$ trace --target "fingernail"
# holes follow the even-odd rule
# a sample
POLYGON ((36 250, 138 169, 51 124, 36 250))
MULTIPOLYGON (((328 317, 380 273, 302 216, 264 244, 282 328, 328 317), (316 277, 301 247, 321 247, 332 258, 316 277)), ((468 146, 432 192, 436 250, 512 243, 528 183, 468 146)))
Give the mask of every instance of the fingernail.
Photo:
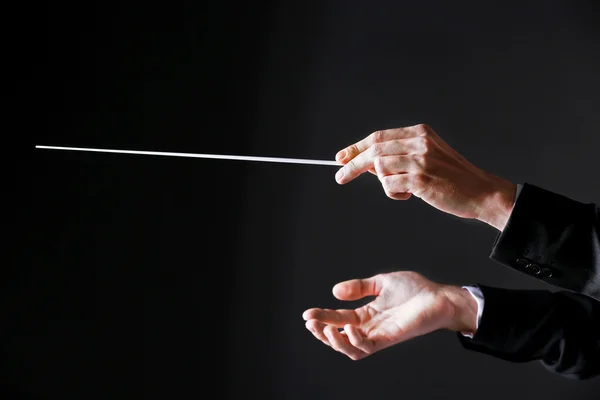
POLYGON ((335 176, 335 178, 338 182, 344 177, 344 173, 343 168, 339 170, 338 171, 335 176))

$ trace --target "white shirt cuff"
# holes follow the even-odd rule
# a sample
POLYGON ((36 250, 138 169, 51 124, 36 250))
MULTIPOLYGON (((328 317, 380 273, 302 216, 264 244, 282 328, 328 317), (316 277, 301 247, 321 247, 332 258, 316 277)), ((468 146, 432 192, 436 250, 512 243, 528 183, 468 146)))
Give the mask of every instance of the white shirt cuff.
MULTIPOLYGON (((483 294, 478 287, 466 286, 461 287, 467 290, 473 297, 476 301, 478 305, 477 317, 476 324, 476 331, 479 325, 483 311, 484 305, 484 299, 483 294)), ((470 338, 474 338, 474 333, 470 333, 460 332, 465 336, 470 338)))

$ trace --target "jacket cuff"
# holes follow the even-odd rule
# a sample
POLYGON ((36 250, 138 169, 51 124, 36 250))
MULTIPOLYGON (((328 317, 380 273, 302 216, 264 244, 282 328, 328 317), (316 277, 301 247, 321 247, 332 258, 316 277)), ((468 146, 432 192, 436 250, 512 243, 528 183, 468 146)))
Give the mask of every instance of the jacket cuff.
POLYGON ((594 252, 588 248, 593 235, 590 229, 593 225, 593 205, 579 202, 528 183, 524 183, 517 197, 511 214, 503 231, 497 235, 490 257, 495 261, 555 286, 579 292, 586 292, 585 288, 593 276, 593 269, 588 267, 594 265, 594 260, 587 260, 594 252))
POLYGON ((482 291, 486 304, 478 329, 472 339, 458 333, 458 339, 464 348, 491 355, 506 360, 516 362, 527 362, 541 359, 543 355, 543 344, 548 343, 553 332, 549 330, 541 330, 537 329, 552 302, 552 293, 548 291, 536 291, 536 297, 531 297, 531 291, 523 290, 511 290, 480 285, 475 285, 482 291), (531 335, 538 336, 532 339, 531 335))

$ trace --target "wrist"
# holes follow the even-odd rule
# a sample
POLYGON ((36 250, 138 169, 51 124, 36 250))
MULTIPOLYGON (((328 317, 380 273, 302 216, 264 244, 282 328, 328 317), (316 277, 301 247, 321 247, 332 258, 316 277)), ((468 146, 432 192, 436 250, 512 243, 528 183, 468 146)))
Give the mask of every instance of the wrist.
POLYGON ((489 176, 490 182, 490 190, 484 196, 481 202, 477 219, 492 226, 501 231, 503 230, 512 212, 516 198, 517 185, 507 180, 490 174, 489 176))
POLYGON ((474 334, 477 329, 477 320, 478 306, 477 302, 469 292, 468 290, 457 286, 445 285, 440 289, 449 305, 450 313, 444 328, 453 331, 474 334))

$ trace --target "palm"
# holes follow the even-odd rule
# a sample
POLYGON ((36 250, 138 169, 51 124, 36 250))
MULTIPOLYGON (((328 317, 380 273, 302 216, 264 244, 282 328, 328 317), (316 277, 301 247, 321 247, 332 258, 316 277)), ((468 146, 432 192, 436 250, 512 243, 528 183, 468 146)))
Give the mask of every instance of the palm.
POLYGON ((340 310, 312 309, 305 312, 307 327, 320 339, 335 348, 331 342, 336 342, 338 346, 358 346, 355 359, 362 357, 411 338, 431 332, 441 327, 447 314, 445 304, 435 290, 438 285, 413 272, 396 272, 391 274, 381 275, 365 280, 354 280, 341 283, 333 290, 337 297, 343 300, 352 300, 375 294, 375 299, 369 303, 354 310, 340 310), (343 328, 344 332, 338 332, 336 328, 343 328))

